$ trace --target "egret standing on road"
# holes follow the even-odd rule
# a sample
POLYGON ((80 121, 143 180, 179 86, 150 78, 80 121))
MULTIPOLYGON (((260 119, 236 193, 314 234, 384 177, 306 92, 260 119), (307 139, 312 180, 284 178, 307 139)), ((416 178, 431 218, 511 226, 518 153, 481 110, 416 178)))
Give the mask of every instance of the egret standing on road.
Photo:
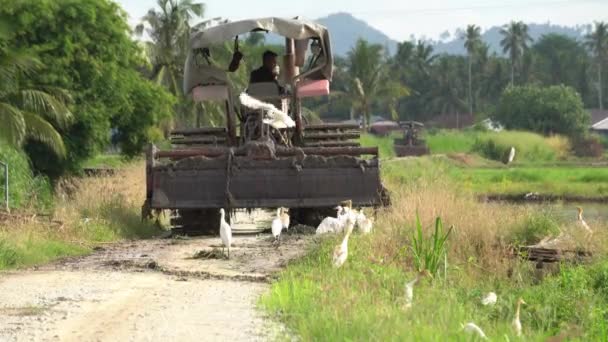
POLYGON ((230 249, 232 238, 232 234, 230 225, 225 221, 225 211, 222 207, 220 210, 220 236, 224 247, 226 247, 228 252, 227 256, 230 258, 230 249))
POLYGON ((283 226, 283 224, 281 218, 282 210, 283 209, 279 208, 277 210, 277 214, 276 218, 272 220, 271 228, 272 234, 274 238, 274 242, 276 242, 280 243, 280 236, 283 226))
POLYGON ((286 208, 281 208, 281 214, 280 216, 282 224, 283 229, 288 230, 290 225, 290 217, 288 213, 288 209, 286 208))

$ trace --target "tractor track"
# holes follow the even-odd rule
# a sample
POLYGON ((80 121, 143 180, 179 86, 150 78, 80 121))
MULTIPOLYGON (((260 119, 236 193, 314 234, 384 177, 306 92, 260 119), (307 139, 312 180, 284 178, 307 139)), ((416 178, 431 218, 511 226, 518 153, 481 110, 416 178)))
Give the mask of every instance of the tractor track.
POLYGON ((286 234, 280 246, 274 245, 268 234, 258 235, 235 235, 230 259, 221 258, 220 237, 203 237, 184 239, 157 239, 133 241, 105 245, 96 249, 91 255, 66 259, 49 264, 25 270, 0 273, 0 341, 233 341, 264 341, 289 337, 282 326, 266 318, 256 307, 257 300, 268 288, 275 276, 289 261, 303 255, 312 238, 286 234), (207 258, 196 257, 200 255, 211 256, 207 258))

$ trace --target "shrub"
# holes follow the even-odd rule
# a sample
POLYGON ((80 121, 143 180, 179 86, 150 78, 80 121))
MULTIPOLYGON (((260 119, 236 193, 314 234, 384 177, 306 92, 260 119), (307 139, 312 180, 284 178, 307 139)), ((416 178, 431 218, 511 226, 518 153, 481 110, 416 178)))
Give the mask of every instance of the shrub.
MULTIPOLYGON (((9 198, 10 206, 14 208, 29 206, 34 206, 49 207, 52 202, 52 188, 47 178, 42 176, 35 176, 31 169, 29 161, 24 152, 8 146, 4 144, 0 141, 0 161, 8 164, 9 168, 9 198)), ((4 174, 0 171, 0 186, 4 187, 4 174)), ((4 193, 1 189, 0 193, 3 199, 4 193)))
POLYGON ((573 137, 582 135, 588 128, 590 117, 589 113, 584 110, 582 99, 575 89, 561 85, 557 86, 543 87, 529 85, 525 86, 511 86, 506 89, 501 96, 493 117, 508 129, 519 129, 535 131, 546 135, 557 133, 573 137))
POLYGON ((590 136, 586 137, 577 138, 574 142, 573 150, 576 155, 580 157, 589 157, 598 158, 602 156, 604 150, 602 142, 598 136, 590 136))

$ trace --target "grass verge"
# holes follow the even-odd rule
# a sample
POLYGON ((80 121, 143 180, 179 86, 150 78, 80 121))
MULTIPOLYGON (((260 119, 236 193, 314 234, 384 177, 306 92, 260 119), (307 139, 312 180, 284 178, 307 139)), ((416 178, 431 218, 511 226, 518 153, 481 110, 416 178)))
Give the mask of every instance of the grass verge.
POLYGON ((386 177, 388 188, 392 190, 393 206, 381 212, 371 235, 355 235, 349 242, 349 256, 345 265, 337 270, 331 266, 331 254, 341 235, 319 240, 306 257, 288 267, 260 301, 261 306, 284 323, 305 341, 365 341, 388 340, 411 341, 471 341, 472 337, 462 332, 460 324, 473 321, 481 327, 492 341, 518 340, 511 328, 517 298, 523 297, 528 304, 522 308, 523 339, 529 341, 544 341, 551 336, 561 335, 579 341, 606 340, 608 336, 608 264, 606 248, 608 225, 604 222, 591 222, 597 232, 592 241, 586 239, 577 227, 575 217, 559 220, 538 218, 537 208, 493 203, 478 203, 472 193, 453 183, 449 178, 440 176, 441 171, 426 168, 431 178, 421 177, 417 182, 402 182, 400 178, 386 177), (564 264, 541 277, 531 263, 507 257, 509 241, 516 239, 538 240, 544 232, 552 232, 556 227, 571 236, 575 245, 594 251, 594 260, 584 265, 564 264), (447 242, 447 261, 433 280, 422 281, 415 286, 413 308, 405 309, 403 305, 405 284, 414 278, 416 267, 411 249, 417 213, 421 216, 424 235, 430 237, 436 217, 441 217, 446 227, 455 226, 447 242), (489 290, 498 293, 498 303, 491 307, 481 305, 480 300, 489 290))
POLYGON ((86 254, 99 243, 119 241, 125 239, 148 238, 160 233, 159 228, 148 222, 142 222, 140 218, 140 207, 145 196, 144 169, 142 161, 135 164, 127 164, 113 176, 84 178, 61 182, 57 191, 53 212, 45 217, 33 210, 24 210, 3 218, 0 222, 0 270, 34 265, 48 262, 62 257, 86 254))

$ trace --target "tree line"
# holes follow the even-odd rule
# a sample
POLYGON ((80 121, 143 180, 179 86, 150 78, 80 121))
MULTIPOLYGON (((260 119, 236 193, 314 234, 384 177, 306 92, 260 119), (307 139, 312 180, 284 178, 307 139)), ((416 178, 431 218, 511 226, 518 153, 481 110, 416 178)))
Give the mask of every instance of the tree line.
POLYGON ((387 55, 382 46, 359 40, 346 57, 336 58, 337 68, 332 88, 338 92, 328 101, 317 101, 311 104, 322 116, 344 119, 361 114, 369 121, 371 112, 390 116, 394 119, 414 119, 424 121, 440 114, 472 113, 481 118, 494 112, 502 94, 509 85, 516 86, 528 85, 543 86, 562 85, 573 88, 580 96, 586 108, 604 108, 606 83, 602 74, 608 61, 608 24, 599 21, 582 41, 560 34, 546 34, 534 42, 529 35, 527 25, 522 22, 512 22, 503 27, 501 44, 504 55, 489 52, 489 47, 481 40, 481 29, 475 25, 468 25, 463 35, 467 55, 434 54, 433 46, 421 41, 405 41, 399 44, 395 55, 387 55), (358 91, 362 87, 365 92, 358 91))

